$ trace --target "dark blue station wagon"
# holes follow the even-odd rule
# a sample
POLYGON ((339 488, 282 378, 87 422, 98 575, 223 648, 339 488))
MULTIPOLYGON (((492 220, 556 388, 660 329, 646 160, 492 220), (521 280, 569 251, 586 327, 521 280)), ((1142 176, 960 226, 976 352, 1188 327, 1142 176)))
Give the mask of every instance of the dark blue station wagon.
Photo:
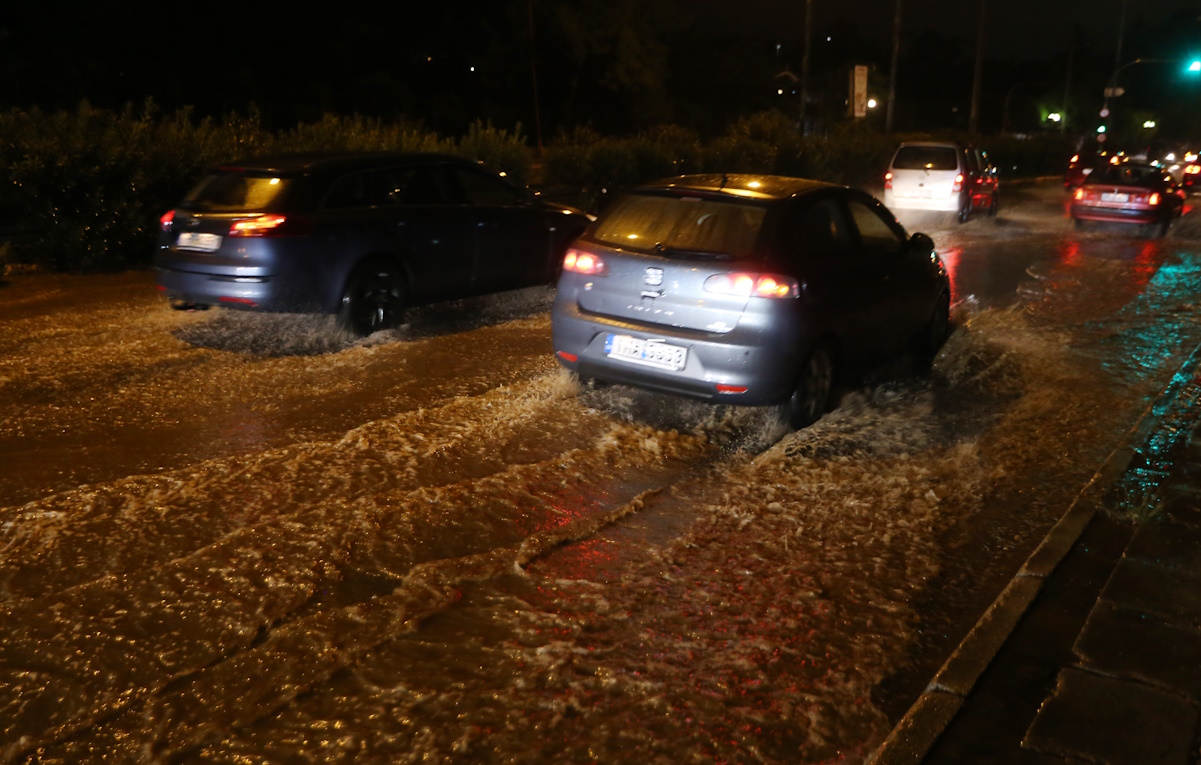
POLYGON ((360 336, 397 325, 408 306, 553 282, 567 245, 588 225, 590 217, 580 211, 547 203, 469 159, 447 155, 407 153, 346 153, 271 156, 232 163, 209 172, 176 208, 162 216, 155 265, 158 288, 177 308, 220 306, 263 311, 337 314, 346 329, 360 336))

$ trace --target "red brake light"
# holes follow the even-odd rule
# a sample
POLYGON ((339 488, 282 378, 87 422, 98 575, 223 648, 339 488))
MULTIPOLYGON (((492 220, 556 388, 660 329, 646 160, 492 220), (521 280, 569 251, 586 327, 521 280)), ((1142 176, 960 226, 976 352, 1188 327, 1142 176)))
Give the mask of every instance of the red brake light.
POLYGON ((744 393, 748 390, 748 386, 739 386, 719 383, 715 385, 715 390, 719 393, 744 393))
POLYGON ((954 185, 952 190, 956 192, 961 191, 964 178, 964 174, 958 174, 955 178, 954 185))
POLYGON ((1080 158, 1078 154, 1072 156, 1070 160, 1070 164, 1074 164, 1078 162, 1080 158))
POLYGON ((799 296, 799 289, 796 281, 789 277, 770 274, 742 273, 715 274, 707 278, 704 284, 705 291, 720 294, 749 297, 780 298, 795 298, 799 296))
POLYGON ((172 225, 175 211, 171 210, 161 216, 159 220, 161 230, 166 231, 170 230, 172 225))
POLYGON ((1077 200, 1081 200, 1084 198, 1085 194, 1084 190, 1081 188, 1077 188, 1073 197, 1077 200))
POLYGON ((1160 196, 1158 192, 1154 192, 1149 195, 1148 203, 1152 206, 1157 206, 1160 202, 1160 196))
POLYGON ((229 237, 259 237, 277 235, 283 232, 278 230, 287 220, 287 216, 276 214, 266 214, 236 221, 230 226, 229 237))
POLYGON ((892 183, 893 175, 890 171, 885 173, 884 180, 884 189, 892 189, 892 183))
POLYGON ((563 270, 587 275, 602 276, 607 274, 607 266, 601 258, 593 253, 572 248, 565 253, 563 264, 563 270))

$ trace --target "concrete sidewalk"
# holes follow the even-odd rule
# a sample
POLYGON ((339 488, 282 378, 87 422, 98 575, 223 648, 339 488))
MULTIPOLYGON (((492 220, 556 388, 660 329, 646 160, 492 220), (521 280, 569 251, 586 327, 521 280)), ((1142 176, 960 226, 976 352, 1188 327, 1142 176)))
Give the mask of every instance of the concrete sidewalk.
POLYGON ((1042 765, 1104 763, 1115 765, 1201 765, 1201 412, 1201 348, 1186 361, 1166 391, 1106 463, 946 663, 870 761, 876 765, 993 763, 1042 765))

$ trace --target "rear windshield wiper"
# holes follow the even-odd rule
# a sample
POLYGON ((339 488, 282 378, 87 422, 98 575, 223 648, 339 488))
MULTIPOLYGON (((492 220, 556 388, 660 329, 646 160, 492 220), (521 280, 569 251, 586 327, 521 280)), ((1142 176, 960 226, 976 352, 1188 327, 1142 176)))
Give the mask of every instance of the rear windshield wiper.
POLYGON ((656 253, 665 257, 683 259, 694 258, 710 260, 732 260, 733 256, 729 253, 708 251, 687 249, 664 246, 660 241, 653 246, 656 253))

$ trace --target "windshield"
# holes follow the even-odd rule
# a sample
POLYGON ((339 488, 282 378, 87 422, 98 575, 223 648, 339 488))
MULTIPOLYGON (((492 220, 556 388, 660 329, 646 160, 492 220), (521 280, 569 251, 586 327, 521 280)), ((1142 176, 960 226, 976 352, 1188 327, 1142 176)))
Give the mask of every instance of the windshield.
POLYGON ((202 212, 260 212, 268 210, 280 198, 290 183, 289 179, 268 175, 256 175, 238 171, 220 171, 207 176, 187 195, 182 206, 186 209, 202 212))
POLYGON ((893 169, 914 169, 952 171, 958 169, 957 156, 957 150, 951 147, 929 146, 903 146, 898 151, 892 163, 893 169))
POLYGON ((633 194, 620 199, 594 225, 591 238, 604 244, 650 250, 655 247, 668 256, 673 251, 714 253, 743 258, 751 253, 758 238, 765 212, 764 206, 744 202, 687 197, 633 194))

